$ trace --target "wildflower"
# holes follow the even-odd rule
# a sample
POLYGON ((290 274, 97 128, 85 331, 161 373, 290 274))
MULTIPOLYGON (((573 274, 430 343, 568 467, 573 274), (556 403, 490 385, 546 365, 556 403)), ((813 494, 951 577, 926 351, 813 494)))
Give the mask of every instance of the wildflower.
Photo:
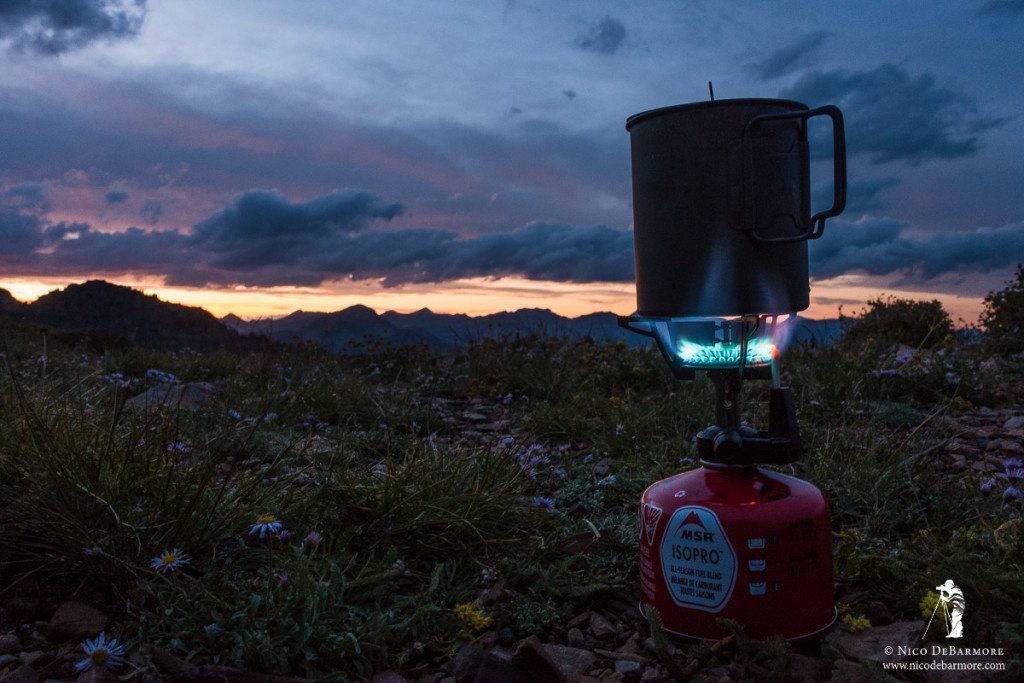
POLYGON ((400 576, 405 576, 410 574, 406 564, 402 559, 397 559, 393 564, 392 569, 393 573, 400 576))
POLYGON ((178 547, 171 551, 166 550, 160 555, 151 560, 150 567, 158 572, 165 573, 172 571, 184 565, 189 563, 190 560, 186 554, 182 552, 178 547))
POLYGON ((263 423, 270 423, 276 420, 278 417, 277 413, 273 412, 268 412, 263 418, 263 423))
POLYGON ((217 623, 211 623, 204 627, 204 630, 207 636, 213 639, 218 638, 224 632, 224 628, 217 623))
POLYGON ((586 464, 590 464, 588 463, 592 462, 594 456, 593 456, 592 452, 584 457, 583 462, 586 464))
POLYGON ((75 669, 80 672, 88 670, 95 666, 110 669, 118 669, 123 663, 124 648, 115 640, 107 641, 105 633, 101 632, 98 637, 92 640, 87 639, 81 646, 87 657, 75 664, 75 669))
POLYGON ((265 514, 259 516, 254 524, 250 527, 249 535, 254 535, 258 533, 260 539, 265 538, 267 533, 276 533, 280 531, 282 527, 282 523, 278 520, 276 516, 271 514, 265 514))
POLYGON ((178 442, 169 443, 166 448, 168 453, 185 453, 189 452, 190 448, 186 443, 181 441, 176 441, 178 442))
POLYGON ((533 499, 533 507, 541 507, 545 508, 549 510, 553 510, 555 506, 555 502, 552 498, 543 496, 538 496, 533 499))
POLYGON ((285 529, 281 529, 277 534, 278 540, 284 541, 290 538, 292 534, 289 530, 285 529))
POLYGON ((613 487, 617 485, 617 478, 615 474, 611 474, 597 481, 597 485, 604 487, 613 487))
POLYGON ((871 626, 870 620, 863 616, 854 616, 851 614, 847 614, 842 617, 843 623, 847 624, 852 633, 856 633, 865 630, 871 626))
POLYGON ((465 603, 456 606, 453 611, 468 627, 475 631, 483 630, 493 624, 493 619, 481 610, 478 606, 473 603, 465 603))
POLYGON ((1008 486, 1004 493, 1004 498, 1021 498, 1024 494, 1017 487, 1010 485, 1012 486, 1008 486))
POLYGON ((500 443, 505 446, 508 446, 514 443, 514 438, 510 436, 501 438, 500 443))
POLYGON ((931 617, 940 598, 939 593, 932 591, 926 593, 919 603, 920 614, 926 619, 931 617))
POLYGON ((990 492, 995 486, 996 482, 995 478, 990 477, 990 478, 980 484, 980 490, 986 493, 990 492))
POLYGON ((179 383, 179 379, 173 374, 164 372, 154 368, 149 368, 146 373, 147 378, 155 379, 160 383, 166 383, 175 384, 179 383))
POLYGON ((289 576, 287 572, 281 572, 277 575, 280 585, 283 585, 287 583, 289 579, 289 576))
POLYGON ((100 550, 94 546, 92 547, 82 547, 82 554, 86 556, 93 556, 99 554, 100 550))
POLYGON ((567 474, 565 469, 561 467, 556 467, 552 469, 552 474, 559 478, 566 478, 567 474))
POLYGON ((227 415, 232 419, 237 421, 243 417, 239 411, 232 409, 227 410, 227 415))
POLYGON ((485 583, 493 583, 497 578, 497 574, 496 570, 487 567, 481 570, 481 581, 485 583))
POLYGON ((323 538, 321 534, 314 530, 308 533, 305 538, 305 542, 309 543, 314 546, 318 546, 322 542, 323 538))
POLYGON ((615 429, 615 434, 618 436, 623 434, 625 429, 624 425, 620 423, 617 423, 615 429))

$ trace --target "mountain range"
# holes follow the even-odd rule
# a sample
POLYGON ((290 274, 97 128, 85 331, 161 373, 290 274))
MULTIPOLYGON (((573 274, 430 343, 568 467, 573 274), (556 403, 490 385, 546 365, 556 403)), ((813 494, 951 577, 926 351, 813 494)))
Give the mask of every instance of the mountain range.
MULTIPOLYGON (((589 337, 599 341, 623 341, 635 347, 648 344, 647 338, 620 328, 614 313, 598 312, 572 318, 561 316, 546 309, 523 309, 480 316, 436 313, 425 308, 411 313, 378 312, 361 304, 333 312, 296 311, 284 317, 248 320, 229 314, 220 319, 201 308, 185 306, 164 301, 130 288, 94 280, 51 292, 30 303, 19 303, 5 290, 0 290, 0 316, 69 331, 100 330, 122 336, 141 346, 164 349, 253 348, 269 340, 285 343, 310 341, 337 353, 357 352, 368 343, 384 343, 392 345, 423 345, 440 352, 460 348, 477 339, 536 334, 573 338, 589 337)), ((828 344, 841 336, 841 321, 798 318, 793 324, 792 340, 828 344)))

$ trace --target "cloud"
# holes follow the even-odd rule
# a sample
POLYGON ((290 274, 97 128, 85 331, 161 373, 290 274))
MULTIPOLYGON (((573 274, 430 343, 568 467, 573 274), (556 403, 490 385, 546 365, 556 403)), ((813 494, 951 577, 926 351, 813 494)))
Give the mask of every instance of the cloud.
POLYGON ((104 198, 108 205, 115 205, 124 203, 127 199, 129 195, 126 191, 118 190, 110 190, 105 193, 104 198))
POLYGON ((43 184, 34 182, 15 183, 7 188, 2 192, 3 203, 12 208, 34 210, 46 213, 53 207, 45 195, 43 184))
MULTIPOLYGON (((832 103, 841 107, 845 114, 848 154, 868 154, 873 164, 902 161, 915 165, 930 159, 949 159, 974 155, 980 148, 977 134, 1006 123, 1006 118, 991 118, 980 114, 975 100, 962 93, 937 86, 933 76, 926 74, 913 77, 899 65, 887 64, 870 71, 853 72, 847 71, 812 72, 802 77, 790 88, 783 91, 782 96, 815 106, 832 103)), ((818 153, 825 153, 832 146, 825 140, 816 140, 811 147, 818 153)))
POLYGON ((1024 253, 1024 221, 999 227, 924 235, 907 234, 908 224, 893 219, 865 217, 855 222, 836 220, 831 222, 822 238, 810 244, 811 273, 818 278, 828 278, 851 272, 858 272, 874 275, 902 274, 907 282, 929 281, 949 272, 989 272, 1015 265, 1024 253))
POLYGON ((620 49, 626 36, 626 28, 619 20, 609 17, 605 17, 601 21, 582 32, 574 39, 573 44, 577 49, 603 54, 613 54, 620 49))
POLYGON ((984 15, 992 14, 1001 15, 1024 14, 1024 0, 986 0, 978 9, 978 13, 984 15))
POLYGON ((153 225, 157 224, 164 213, 164 205, 162 201, 153 199, 147 199, 140 210, 140 215, 148 224, 153 225))
POLYGON ((122 232, 101 232, 84 223, 59 223, 45 226, 35 217, 8 210, 0 216, 0 238, 13 245, 5 269, 12 274, 35 275, 149 274, 163 277, 169 285, 249 285, 253 286, 316 285, 332 279, 382 280, 385 286, 425 282, 443 282, 461 278, 519 276, 531 279, 576 282, 631 281, 633 277, 632 232, 599 226, 581 228, 549 223, 534 223, 515 230, 465 237, 449 231, 430 229, 382 229, 384 223, 401 214, 405 208, 363 191, 341 190, 296 203, 271 190, 252 190, 236 197, 230 205, 184 232, 131 228, 122 232))
POLYGON ((776 50, 761 61, 749 64, 748 68, 754 75, 762 80, 769 80, 781 77, 799 69, 813 64, 822 45, 832 34, 826 31, 817 31, 808 34, 789 45, 776 50))
MULTIPOLYGON (((894 177, 884 177, 882 178, 869 178, 848 180, 846 205, 844 210, 847 214, 858 213, 864 213, 882 208, 882 204, 877 196, 884 191, 899 184, 899 179, 894 177)), ((831 206, 833 197, 833 187, 831 179, 825 182, 815 183, 812 189, 812 206, 814 211, 819 211, 831 206)))
POLYGON ((194 226, 189 242, 212 256, 212 266, 233 270, 294 263, 321 256, 325 248, 335 247, 348 235, 365 230, 373 220, 389 221, 404 212, 404 205, 397 203, 387 203, 371 193, 351 190, 337 191, 317 197, 305 203, 294 203, 276 191, 252 190, 237 197, 230 206, 194 226))
POLYGON ((84 47, 100 39, 118 39, 136 35, 141 28, 146 14, 146 0, 4 0, 0 5, 0 41, 7 42, 12 51, 54 55, 84 47))

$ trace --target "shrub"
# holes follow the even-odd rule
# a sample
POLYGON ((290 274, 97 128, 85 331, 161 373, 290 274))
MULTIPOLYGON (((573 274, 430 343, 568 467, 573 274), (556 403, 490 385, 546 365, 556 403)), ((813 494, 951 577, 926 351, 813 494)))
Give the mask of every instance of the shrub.
POLYGON ((868 306, 858 318, 844 320, 847 327, 843 339, 843 345, 849 348, 882 347, 903 344, 916 348, 933 348, 940 345, 953 331, 951 319, 938 300, 918 301, 889 296, 881 297, 868 301, 868 306))
POLYGON ((1014 278, 1007 282, 1002 290, 989 293, 984 300, 984 309, 981 316, 981 322, 985 329, 985 341, 993 350, 1008 353, 1016 353, 1024 351, 1024 264, 1019 264, 1014 278))

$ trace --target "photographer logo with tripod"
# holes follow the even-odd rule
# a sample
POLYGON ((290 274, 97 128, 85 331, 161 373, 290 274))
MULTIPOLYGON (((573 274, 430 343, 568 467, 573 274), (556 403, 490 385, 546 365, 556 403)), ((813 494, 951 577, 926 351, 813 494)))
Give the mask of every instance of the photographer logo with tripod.
POLYGON ((962 618, 965 606, 965 599, 962 591, 951 579, 936 588, 939 592, 939 597, 927 626, 921 637, 922 641, 927 634, 938 610, 941 606, 947 630, 946 638, 961 638, 963 634, 962 618))

